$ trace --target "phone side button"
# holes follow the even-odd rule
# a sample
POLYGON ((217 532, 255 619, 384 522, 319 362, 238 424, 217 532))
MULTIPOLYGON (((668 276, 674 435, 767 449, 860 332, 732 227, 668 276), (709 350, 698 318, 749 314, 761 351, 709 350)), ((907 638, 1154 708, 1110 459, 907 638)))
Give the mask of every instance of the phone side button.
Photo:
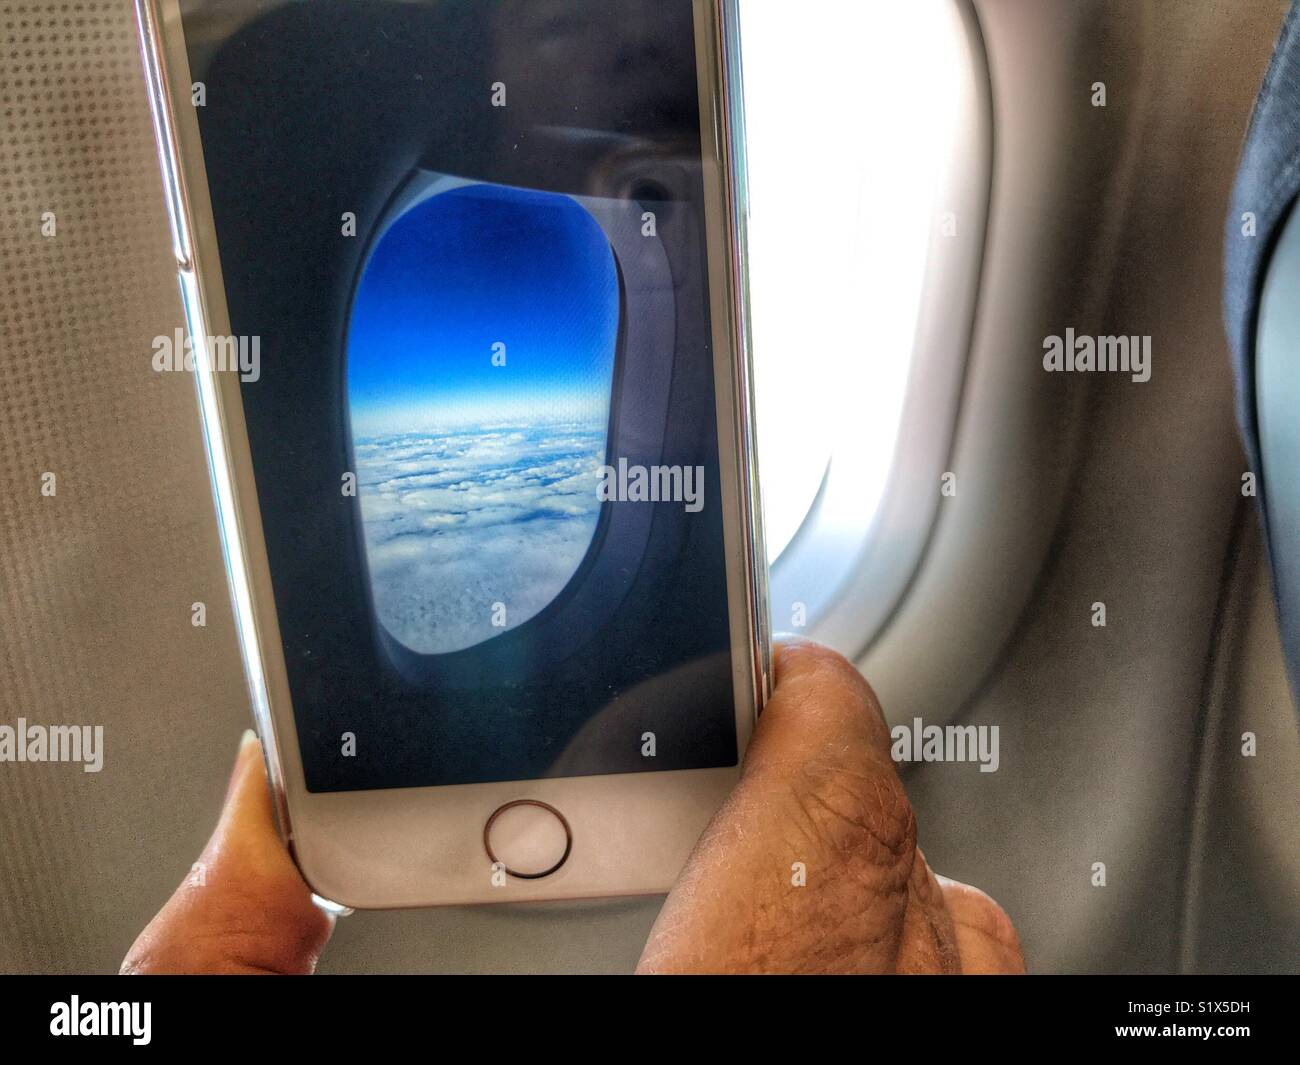
POLYGON ((521 799, 503 804, 488 818, 483 831, 484 848, 491 863, 501 865, 507 874, 519 879, 539 879, 553 874, 565 864, 572 850, 573 840, 572 830, 566 818, 554 807, 539 800, 521 799))

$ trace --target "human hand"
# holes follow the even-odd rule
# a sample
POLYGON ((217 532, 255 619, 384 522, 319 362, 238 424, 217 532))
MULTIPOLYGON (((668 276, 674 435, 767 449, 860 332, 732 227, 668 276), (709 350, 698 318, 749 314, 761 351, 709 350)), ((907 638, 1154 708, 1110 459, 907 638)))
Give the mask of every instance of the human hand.
MULTIPOLYGON (((1014 928, 996 903, 975 889, 933 876, 916 844, 916 822, 889 753, 889 735, 874 695, 855 669, 837 654, 810 642, 795 641, 776 648, 776 688, 746 754, 741 780, 702 838, 664 905, 638 967, 643 972, 1021 972, 1025 967, 1014 928), (806 868, 807 886, 793 887, 790 868, 798 861, 806 868)), ((311 973, 333 927, 333 918, 318 908, 275 828, 260 746, 250 732, 240 747, 221 818, 198 864, 203 876, 188 878, 136 940, 122 965, 123 973, 311 973)))
POLYGON ((854 667, 839 655, 809 641, 792 641, 776 647, 774 692, 761 717, 745 757, 741 780, 700 840, 655 923, 637 971, 649 973, 715 972, 838 973, 1022 973, 1025 963, 1014 927, 998 905, 977 889, 933 875, 918 847, 916 820, 890 754, 890 735, 875 695, 854 667), (795 863, 803 863, 806 886, 793 886, 795 863))
POLYGON ((125 974, 197 973, 310 974, 333 929, 334 919, 313 904, 311 890, 303 880, 275 826, 260 743, 250 730, 241 743, 218 825, 194 869, 132 945, 120 969, 125 974))

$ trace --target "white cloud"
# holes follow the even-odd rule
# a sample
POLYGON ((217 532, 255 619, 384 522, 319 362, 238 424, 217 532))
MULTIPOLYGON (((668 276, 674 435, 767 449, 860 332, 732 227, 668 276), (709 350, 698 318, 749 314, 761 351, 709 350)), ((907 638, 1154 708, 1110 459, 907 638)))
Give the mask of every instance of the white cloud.
POLYGON ((359 492, 375 606, 380 621, 400 642, 421 653, 442 653, 468 647, 506 631, 492 625, 493 603, 505 603, 508 630, 543 610, 566 585, 587 551, 600 510, 596 491, 605 445, 605 427, 571 423, 529 428, 515 426, 366 437, 355 442, 359 492))

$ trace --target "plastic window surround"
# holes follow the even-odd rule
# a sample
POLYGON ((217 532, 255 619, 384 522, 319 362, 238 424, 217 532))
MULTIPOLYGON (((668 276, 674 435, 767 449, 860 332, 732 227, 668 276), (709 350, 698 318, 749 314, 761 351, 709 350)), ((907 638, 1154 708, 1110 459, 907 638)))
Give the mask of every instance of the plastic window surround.
POLYGON ((992 165, 991 89, 982 36, 969 0, 919 0, 903 5, 864 5, 858 0, 814 0, 794 19, 763 0, 741 0, 749 138, 750 246, 760 459, 768 518, 773 631, 800 632, 859 658, 887 623, 918 567, 938 512, 970 340, 988 208, 992 165))

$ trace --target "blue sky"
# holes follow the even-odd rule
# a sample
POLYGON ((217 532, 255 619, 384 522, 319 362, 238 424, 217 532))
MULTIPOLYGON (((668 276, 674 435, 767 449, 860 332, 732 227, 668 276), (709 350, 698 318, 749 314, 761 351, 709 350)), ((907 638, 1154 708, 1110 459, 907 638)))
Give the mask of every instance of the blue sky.
POLYGON ((618 284, 612 251, 600 226, 582 206, 567 196, 488 185, 471 185, 432 196, 401 215, 378 241, 354 297, 348 342, 348 390, 354 433, 358 437, 470 425, 607 422, 618 321, 618 284), (506 343, 506 366, 492 366, 492 345, 506 343))

